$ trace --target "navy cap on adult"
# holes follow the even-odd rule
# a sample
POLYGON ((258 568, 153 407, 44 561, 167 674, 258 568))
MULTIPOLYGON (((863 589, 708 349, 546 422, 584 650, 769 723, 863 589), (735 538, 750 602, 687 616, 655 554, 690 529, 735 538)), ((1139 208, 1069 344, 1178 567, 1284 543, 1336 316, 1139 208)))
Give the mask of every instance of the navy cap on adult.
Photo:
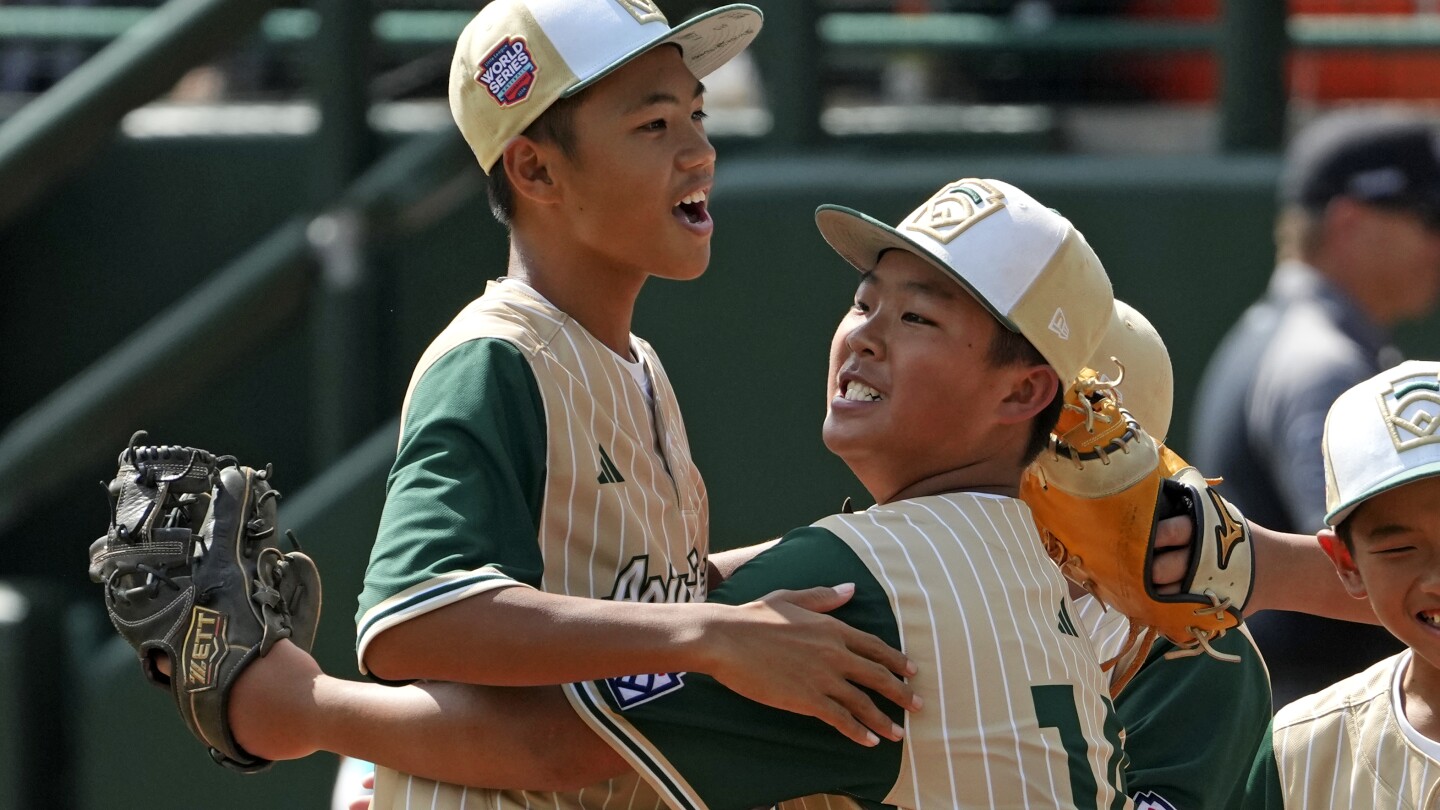
POLYGON ((1411 111, 1384 108, 1336 113, 1316 121, 1298 135, 1287 152, 1285 169, 1280 186, 1281 202, 1301 206, 1313 212, 1321 212, 1332 199, 1341 195, 1370 204, 1415 210, 1440 227, 1440 119, 1411 111))

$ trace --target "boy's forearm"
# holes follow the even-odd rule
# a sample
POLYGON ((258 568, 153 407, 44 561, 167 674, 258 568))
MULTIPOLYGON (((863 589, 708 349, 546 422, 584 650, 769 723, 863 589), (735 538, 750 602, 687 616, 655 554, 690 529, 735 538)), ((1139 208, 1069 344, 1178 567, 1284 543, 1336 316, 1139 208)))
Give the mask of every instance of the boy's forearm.
POLYGON ((703 635, 722 607, 699 604, 645 604, 561 596, 520 586, 482 593, 415 618, 380 633, 368 645, 365 656, 369 672, 388 680, 430 680, 501 686, 540 686, 651 672, 707 671, 703 635))
POLYGON ((316 691, 313 730, 317 747, 376 763, 409 774, 450 783, 502 789, 549 791, 574 791, 628 771, 628 765, 574 713, 558 687, 511 688, 481 687, 458 684, 420 684, 397 688, 332 679, 316 691))
POLYGON ((1277 532, 1250 522, 1255 554, 1255 582, 1245 611, 1247 615, 1266 609, 1295 611, 1323 617, 1378 625, 1368 600, 1353 598, 1346 592, 1333 567, 1313 535, 1302 535, 1277 532))

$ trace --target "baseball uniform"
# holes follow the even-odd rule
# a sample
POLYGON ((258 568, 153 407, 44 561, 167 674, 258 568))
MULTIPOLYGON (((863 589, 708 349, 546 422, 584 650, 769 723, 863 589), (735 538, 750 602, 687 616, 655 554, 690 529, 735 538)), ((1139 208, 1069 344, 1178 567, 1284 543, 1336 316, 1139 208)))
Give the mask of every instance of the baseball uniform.
MULTIPOLYGON (((387 628, 482 592, 504 587, 531 587, 557 594, 645 602, 682 602, 705 599, 709 508, 704 483, 692 462, 675 395, 653 350, 633 336, 630 342, 654 392, 651 398, 618 356, 523 283, 495 281, 436 338, 417 365, 406 397, 398 456, 388 483, 385 509, 360 598, 357 652, 363 671, 367 644, 387 628)), ((438 784, 382 768, 377 773, 376 810, 392 807, 654 807, 659 800, 634 774, 575 794, 503 792, 438 784)))
MULTIPOLYGON (((1240 805, 1247 775, 1258 750, 1268 744, 1271 697, 1265 663, 1244 625, 1211 643, 1218 651, 1240 657, 1238 662, 1221 661, 1204 654, 1169 657, 1179 648, 1161 637, 1145 651, 1146 660, 1115 701, 1127 753, 1126 786, 1137 810, 1226 810, 1240 805)), ((1076 622, 1091 627, 1091 638, 1101 662, 1121 654, 1129 629, 1129 619, 1115 611, 1107 611, 1096 598, 1085 596, 1075 600, 1076 622)))
POLYGON ((1440 743, 1422 736, 1406 719, 1402 706, 1401 681, 1412 657, 1408 649, 1332 686, 1288 705, 1274 717, 1273 750, 1263 750, 1256 768, 1256 792, 1267 794, 1268 802, 1256 799, 1254 806, 1306 808, 1313 810, 1337 810, 1362 807, 1378 810, 1425 809, 1440 806, 1440 743))
POLYGON ((608 682, 567 685, 567 696, 588 723, 657 788, 671 808, 745 808, 827 792, 832 794, 787 803, 786 807, 1124 807, 1119 727, 1089 640, 1075 624, 1064 581, 1038 540, 1028 508, 1018 499, 974 493, 954 493, 903 500, 851 515, 836 515, 787 534, 783 541, 741 568, 710 597, 734 605, 775 590, 854 581, 857 593, 833 615, 904 650, 920 667, 912 684, 925 703, 923 711, 906 716, 885 700, 878 703, 907 728, 903 744, 884 741, 871 749, 853 743, 819 720, 773 709, 743 699, 704 675, 675 673, 664 691, 629 693, 608 682))

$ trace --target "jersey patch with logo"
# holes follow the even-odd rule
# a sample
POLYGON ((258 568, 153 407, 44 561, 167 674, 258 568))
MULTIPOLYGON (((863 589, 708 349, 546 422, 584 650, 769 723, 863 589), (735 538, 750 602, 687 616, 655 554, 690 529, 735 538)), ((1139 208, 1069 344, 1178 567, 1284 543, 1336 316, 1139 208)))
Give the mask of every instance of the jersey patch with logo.
POLYGON ((622 711, 643 704, 663 695, 682 688, 684 673, 664 673, 660 674, 634 675, 607 679, 606 684, 619 707, 622 711))
POLYGON ((1150 790, 1135 794, 1132 798, 1135 806, 1135 810, 1177 810, 1175 806, 1159 795, 1150 790))
POLYGON ((508 107, 527 100, 538 74, 538 67, 523 37, 512 37, 504 40, 483 58, 475 77, 476 81, 485 86, 489 93, 501 107, 508 107))

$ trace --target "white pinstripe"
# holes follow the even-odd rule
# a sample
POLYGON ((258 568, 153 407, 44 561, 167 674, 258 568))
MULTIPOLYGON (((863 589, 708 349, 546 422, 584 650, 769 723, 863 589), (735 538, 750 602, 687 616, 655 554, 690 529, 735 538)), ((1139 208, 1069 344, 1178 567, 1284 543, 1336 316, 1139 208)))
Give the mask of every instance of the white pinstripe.
MULTIPOLYGON (((1116 795, 1105 774, 1112 749, 1103 735, 1105 685, 1088 640, 1061 632, 1049 614, 1064 603, 1064 586, 1058 571, 1044 554, 1025 507, 1018 500, 961 494, 912 499, 818 522, 854 549, 889 596, 905 649, 925 663, 914 684, 926 701, 926 712, 908 717, 901 780, 884 800, 905 807, 1044 806, 1069 792, 1057 783, 1070 766, 1069 754, 1049 739, 1051 731, 1035 736, 1031 683, 1069 683, 1075 691, 1082 732, 1089 741, 1087 755, 1073 764, 1091 768, 1104 800, 1116 795), (937 633, 950 620, 957 641, 942 640, 937 633)), ((788 802, 784 807, 821 807, 831 800, 788 802)))
MULTIPOLYGON (((1037 576, 1034 557, 1028 554, 1020 554, 1026 565, 1026 573, 1022 575, 1017 564, 1011 559, 1014 577, 1011 581, 1043 581, 1043 577, 1037 576)), ((1044 762, 1049 795, 1054 797, 1058 792, 1053 765, 1050 760, 1052 753, 1051 741, 1043 735, 1041 739, 1046 751, 1044 762)), ((1032 629, 1037 636, 1043 631, 1046 614, 1042 611, 1038 620, 1035 613, 1039 606, 1029 599, 1023 603, 1031 620, 1032 629)), ((1008 535, 1014 537, 1025 536, 1016 529, 1008 508, 1009 504, 1001 504, 1001 515, 1005 518, 1008 535)), ((1028 680, 1033 683, 1036 679, 1029 662, 1029 657, 1022 645, 1021 654, 1028 680)), ((1044 676, 1047 681, 1053 678, 1054 674, 1047 656, 1040 660, 1044 667, 1044 676)), ((1009 591, 1005 591, 1007 609, 1013 614, 1013 608, 1010 604, 1009 591)), ((998 534, 999 528, 992 519, 991 524, 998 534)), ((1017 736, 1017 759, 1021 758, 1019 754, 1019 741, 1017 736)), ((1042 565, 1052 564, 1047 559, 1042 565)))
POLYGON ((1398 706, 1393 689, 1408 651, 1379 662, 1367 670, 1286 706, 1275 717, 1273 738, 1275 758, 1287 807, 1332 810, 1355 807, 1432 809, 1435 794, 1440 790, 1440 770, 1435 770, 1436 760, 1401 730, 1402 707, 1398 706))
MULTIPOLYGON (((935 555, 949 586, 952 596, 958 603, 962 603, 962 598, 955 586, 955 580, 938 548, 936 548, 928 532, 915 525, 909 517, 905 516, 906 523, 925 539, 926 543, 935 555)), ((945 529, 960 550, 973 578, 971 581, 979 581, 980 574, 967 548, 953 528, 933 510, 922 504, 917 504, 934 517, 938 525, 945 529)), ((1001 663, 1002 678, 1006 683, 1006 688, 1003 692, 1003 699, 1006 717, 1012 728, 1016 724, 1013 706, 1009 698, 1009 680, 1006 676, 1005 652, 998 637, 992 635, 991 639, 995 644, 997 660, 1001 663)), ((976 713, 983 727, 984 715, 980 692, 976 689, 975 694, 976 713)), ((987 787, 992 804, 994 800, 992 778, 987 757, 985 772, 987 787)), ((987 603, 986 608, 985 624, 995 627, 994 617, 987 603)), ((956 512, 974 529, 974 523, 963 509, 956 508, 956 512)), ((1023 776, 1023 759, 1020 755, 1020 747, 1017 735, 1015 742, 1017 761, 1021 766, 1023 776)), ((969 653, 972 659, 975 637, 969 633, 967 624, 967 637, 970 649, 969 653)), ((949 724, 942 715, 942 723, 946 730, 944 737, 949 748, 949 724)), ((953 799, 955 795, 953 769, 949 774, 953 799)), ((992 560, 992 568, 998 578, 999 573, 992 560)), ((937 675, 943 679, 943 674, 937 671, 937 675)), ((980 545, 983 549, 986 544, 982 543, 980 545)), ((915 574, 919 579, 919 570, 915 574)), ((927 609, 929 603, 927 598, 927 609)), ((937 658, 939 653, 937 648, 937 658)))
MULTIPOLYGON (((872 561, 871 566, 881 584, 885 587, 895 614, 900 644, 902 649, 911 649, 911 643, 906 634, 907 624, 904 620, 897 589, 887 570, 877 560, 874 548, 863 534, 857 534, 855 539, 864 545, 870 553, 872 561)), ((916 753, 912 746, 906 745, 905 751, 910 767, 914 795, 919 795, 918 767, 916 763, 916 753)), ((907 728, 911 721, 907 714, 907 728)))

